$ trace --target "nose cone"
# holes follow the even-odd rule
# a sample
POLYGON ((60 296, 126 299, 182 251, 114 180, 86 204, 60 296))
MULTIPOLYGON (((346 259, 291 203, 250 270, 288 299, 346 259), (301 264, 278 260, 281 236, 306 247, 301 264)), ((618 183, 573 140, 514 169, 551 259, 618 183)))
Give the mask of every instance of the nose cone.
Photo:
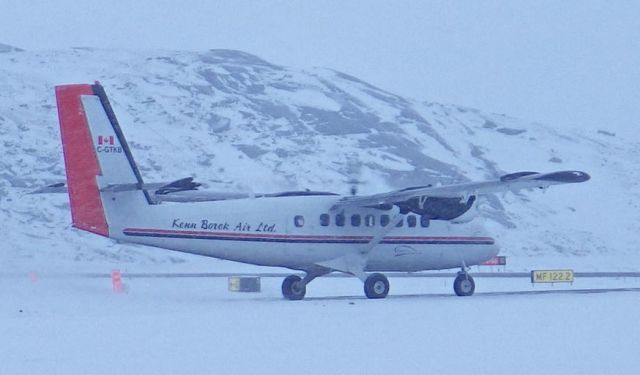
POLYGON ((563 171, 559 172, 549 173, 536 178, 536 180, 550 181, 564 183, 579 183, 587 181, 591 178, 590 175, 585 172, 579 171, 563 171))
POLYGON ((465 256, 465 261, 469 264, 481 264, 485 262, 493 260, 499 253, 500 248, 497 245, 494 244, 490 245, 484 245, 478 248, 476 252, 472 255, 465 256))
POLYGON ((498 246, 494 244, 494 245, 489 246, 489 250, 490 256, 488 257, 492 258, 498 255, 500 251, 500 250, 499 246, 498 246))

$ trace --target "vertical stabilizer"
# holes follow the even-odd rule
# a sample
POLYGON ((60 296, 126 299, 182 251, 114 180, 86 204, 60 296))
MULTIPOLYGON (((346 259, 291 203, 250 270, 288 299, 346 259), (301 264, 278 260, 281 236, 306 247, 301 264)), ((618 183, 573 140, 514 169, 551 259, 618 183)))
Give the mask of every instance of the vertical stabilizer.
POLYGON ((134 216, 138 209, 151 203, 147 191, 137 190, 120 193, 105 192, 110 185, 131 184, 142 187, 143 181, 103 89, 99 84, 92 85, 81 84, 59 86, 55 88, 57 101, 68 187, 73 224, 77 228, 105 236, 109 236, 109 227, 120 223, 125 218, 134 216))

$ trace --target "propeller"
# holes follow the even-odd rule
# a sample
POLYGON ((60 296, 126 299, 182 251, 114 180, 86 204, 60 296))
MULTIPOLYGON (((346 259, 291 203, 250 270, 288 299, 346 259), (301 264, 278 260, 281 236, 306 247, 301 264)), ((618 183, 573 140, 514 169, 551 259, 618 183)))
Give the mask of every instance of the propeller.
POLYGON ((353 153, 348 155, 347 154, 346 167, 346 174, 349 180, 345 181, 350 187, 349 191, 352 196, 356 196, 358 193, 360 183, 361 185, 364 181, 359 180, 362 173, 362 164, 359 160, 357 154, 353 153))

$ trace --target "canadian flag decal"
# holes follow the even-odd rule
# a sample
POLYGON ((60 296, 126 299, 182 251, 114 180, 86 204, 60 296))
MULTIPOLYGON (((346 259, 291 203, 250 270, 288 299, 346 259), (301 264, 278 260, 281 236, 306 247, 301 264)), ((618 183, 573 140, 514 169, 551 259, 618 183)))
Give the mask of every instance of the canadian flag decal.
POLYGON ((98 145, 114 145, 114 136, 98 136, 98 145))

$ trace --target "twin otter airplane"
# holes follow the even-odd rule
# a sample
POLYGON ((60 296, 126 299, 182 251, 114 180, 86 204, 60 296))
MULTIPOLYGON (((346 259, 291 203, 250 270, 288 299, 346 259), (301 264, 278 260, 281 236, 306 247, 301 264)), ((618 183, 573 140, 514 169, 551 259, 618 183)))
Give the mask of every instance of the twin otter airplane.
MULTIPOLYGON (((389 291, 389 281, 381 272, 407 272, 461 268, 454 282, 454 292, 460 296, 471 296, 475 289, 474 279, 467 273, 469 267, 491 259, 499 252, 494 239, 483 232, 482 226, 470 220, 468 212, 476 200, 476 195, 588 181, 590 175, 579 171, 564 171, 549 173, 523 172, 506 175, 497 180, 440 186, 420 186, 367 196, 343 196, 327 192, 299 191, 258 195, 200 192, 191 178, 160 184, 145 184, 102 86, 97 83, 57 86, 56 94, 73 225, 77 228, 117 240, 257 265, 283 267, 306 272, 304 279, 292 274, 282 282, 282 294, 288 300, 301 300, 305 295, 307 285, 317 277, 336 271, 354 275, 364 283, 364 293, 369 298, 385 298, 389 291)), ((61 184, 50 189, 66 189, 61 184)))

